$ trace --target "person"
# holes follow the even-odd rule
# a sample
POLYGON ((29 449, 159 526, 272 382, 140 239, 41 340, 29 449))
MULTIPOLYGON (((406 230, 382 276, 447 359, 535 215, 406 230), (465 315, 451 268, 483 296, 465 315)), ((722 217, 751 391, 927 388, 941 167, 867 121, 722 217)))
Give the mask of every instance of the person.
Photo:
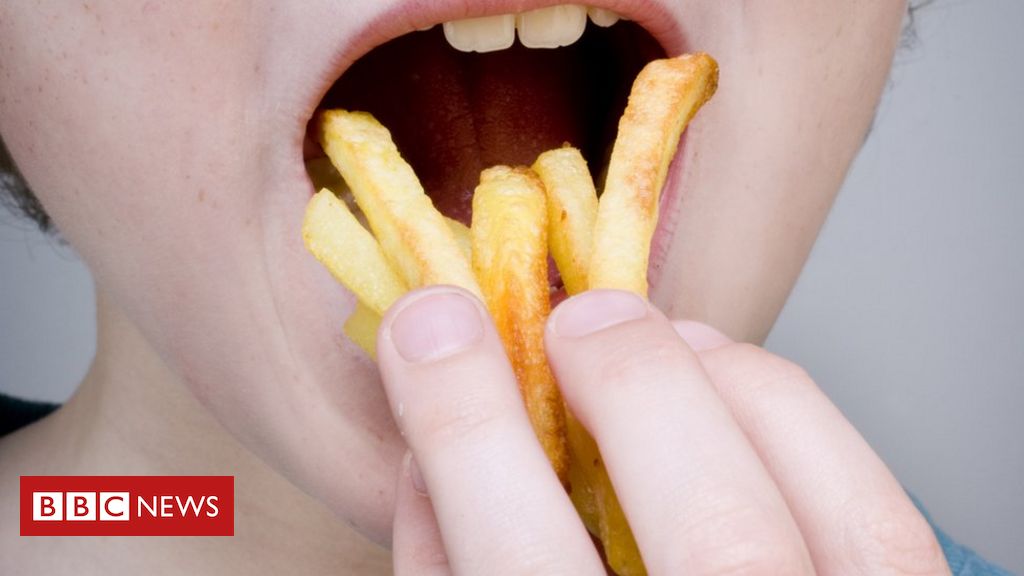
MULTIPOLYGON (((0 518, 17 515, 18 475, 230 475, 236 478, 236 535, 231 538, 21 538, 13 522, 0 522, 0 553, 5 573, 278 573, 435 574, 604 573, 600 558, 530 431, 506 358, 482 304, 455 287, 417 289, 399 301, 384 318, 378 342, 379 368, 339 334, 353 301, 303 249, 299 229, 311 186, 301 164, 307 124, 326 90, 357 56, 392 38, 435 24, 542 7, 549 3, 266 1, 225 0, 198 4, 96 0, 79 3, 4 3, 0 8, 0 134, 10 154, 8 188, 18 188, 14 165, 27 183, 19 202, 51 221, 94 273, 97 297, 97 354, 80 388, 62 408, 0 438, 0 518)), ((683 200, 666 207, 649 301, 616 291, 589 291, 558 305, 548 323, 546 347, 567 403, 597 439, 651 574, 1002 574, 933 529, 885 465, 800 368, 759 348, 795 281, 829 206, 868 130, 896 48, 906 4, 889 0, 741 4, 693 0, 601 3, 650 32, 670 53, 692 46, 713 54, 721 64, 721 90, 690 128, 679 160, 684 170, 665 193, 683 200)))

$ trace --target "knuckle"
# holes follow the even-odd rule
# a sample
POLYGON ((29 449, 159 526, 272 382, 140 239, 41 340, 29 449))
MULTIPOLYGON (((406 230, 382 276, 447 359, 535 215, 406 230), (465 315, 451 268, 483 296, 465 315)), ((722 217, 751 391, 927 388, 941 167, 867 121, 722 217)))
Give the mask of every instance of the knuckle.
POLYGON ((507 547, 495 554, 492 561, 485 564, 492 566, 502 566, 501 574, 515 575, 524 574, 549 574, 555 576, 568 576, 572 574, 579 574, 579 566, 571 566, 569 557, 552 546, 539 544, 531 546, 507 547), (511 558, 516 559, 511 564, 507 561, 511 558))
POLYGON ((699 553, 685 570, 672 571, 671 573, 711 574, 723 576, 773 576, 782 574, 795 575, 805 573, 799 556, 787 548, 762 541, 747 540, 742 542, 736 542, 727 547, 720 545, 715 548, 699 553))
POLYGON ((501 426, 509 414, 509 410, 503 410, 493 400, 481 392, 469 391, 457 397, 443 400, 439 398, 425 403, 416 410, 409 410, 405 431, 420 442, 443 447, 452 443, 487 435, 489 431, 501 426))
POLYGON ((857 551, 857 560, 865 573, 903 575, 948 574, 944 553, 930 527, 909 502, 898 502, 887 506, 874 504, 861 507, 854 513, 850 531, 851 550, 857 551))
POLYGON ((603 377, 596 382, 604 382, 612 386, 642 386, 646 383, 654 382, 663 374, 667 366, 676 365, 682 358, 678 343, 662 338, 654 338, 642 340, 635 340, 625 345, 620 344, 610 349, 598 359, 595 368, 603 377))
POLYGON ((748 510, 719 513, 716 517, 684 529, 670 548, 678 551, 681 555, 669 560, 664 573, 674 573, 713 574, 721 576, 799 574, 807 573, 806 555, 799 540, 787 537, 786 532, 759 512, 748 510), (686 545, 679 546, 680 541, 686 545))
POLYGON ((412 568, 421 571, 430 569, 431 573, 439 573, 441 569, 449 567, 449 562, 447 556, 444 550, 433 543, 424 543, 415 546, 409 553, 409 567, 408 574, 414 574, 412 568))
POLYGON ((744 343, 740 343, 710 351, 702 360, 712 377, 747 397, 771 395, 782 393, 801 393, 817 389, 808 372, 796 363, 771 353, 756 345, 744 343))

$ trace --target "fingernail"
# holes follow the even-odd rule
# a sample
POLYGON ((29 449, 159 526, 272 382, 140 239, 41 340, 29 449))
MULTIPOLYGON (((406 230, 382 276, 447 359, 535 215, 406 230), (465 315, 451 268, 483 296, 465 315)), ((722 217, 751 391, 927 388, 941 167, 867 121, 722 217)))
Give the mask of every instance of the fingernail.
POLYGON ((693 350, 697 351, 708 350, 720 347, 733 342, 728 336, 716 329, 706 324, 693 321, 685 320, 674 322, 673 324, 677 332, 687 343, 693 350))
POLYGON ((483 335, 483 321, 478 306, 466 296, 457 292, 434 292, 424 296, 401 309, 393 320, 390 328, 391 338, 397 351, 407 362, 416 363, 434 361, 450 356, 468 348, 480 341, 483 335))
POLYGON ((403 466, 412 484, 415 491, 422 496, 427 496, 427 489, 421 473, 417 464, 411 452, 407 452, 404 459, 403 466))
POLYGON ((572 338, 582 337, 623 323, 645 317, 648 313, 648 304, 643 298, 630 292, 615 290, 592 290, 570 298, 557 307, 553 314, 552 329, 558 336, 572 338))

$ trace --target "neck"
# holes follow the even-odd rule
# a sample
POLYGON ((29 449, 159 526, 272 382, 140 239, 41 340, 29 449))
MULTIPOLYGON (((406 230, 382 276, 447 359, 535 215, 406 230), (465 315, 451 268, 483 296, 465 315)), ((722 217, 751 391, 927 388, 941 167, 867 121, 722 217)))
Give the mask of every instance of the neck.
MULTIPOLYGON (((97 352, 93 365, 75 395, 57 413, 5 439, 0 448, 4 502, 16 502, 17 475, 229 475, 235 477, 235 537, 224 538, 57 539, 57 544, 75 549, 67 558, 85 554, 98 571, 105 560, 124 570, 127 559, 135 558, 139 566, 152 566, 155 558, 171 573, 210 571, 217 574, 264 572, 285 573, 388 573, 388 555, 247 451, 208 413, 172 373, 120 309, 101 293, 97 299, 97 352)), ((54 558, 52 542, 42 547, 26 547, 54 558)), ((39 558, 25 558, 29 565, 38 565, 39 558)))

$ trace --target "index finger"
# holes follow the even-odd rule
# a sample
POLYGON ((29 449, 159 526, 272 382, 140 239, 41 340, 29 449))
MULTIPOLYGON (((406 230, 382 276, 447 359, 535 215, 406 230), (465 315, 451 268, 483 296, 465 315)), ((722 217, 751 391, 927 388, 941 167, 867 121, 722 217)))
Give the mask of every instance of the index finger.
POLYGON ((384 387, 399 427, 412 450, 433 504, 451 565, 457 574, 520 574, 527 573, 604 574, 602 565, 590 540, 532 430, 518 387, 500 340, 481 303, 466 292, 452 287, 435 287, 409 293, 385 317, 378 341, 378 354, 384 387))

